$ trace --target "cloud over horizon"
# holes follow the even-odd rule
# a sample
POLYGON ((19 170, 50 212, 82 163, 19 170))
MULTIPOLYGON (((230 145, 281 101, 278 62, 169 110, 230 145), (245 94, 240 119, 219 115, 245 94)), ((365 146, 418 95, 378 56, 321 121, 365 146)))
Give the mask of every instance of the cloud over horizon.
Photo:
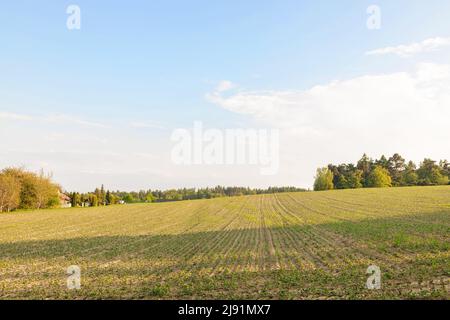
POLYGON ((111 128, 107 125, 99 122, 94 122, 85 120, 81 118, 75 116, 64 114, 58 114, 38 115, 22 114, 10 112, 5 112, 1 111, 0 114, 0 120, 3 119, 11 121, 32 121, 44 123, 53 123, 68 124, 85 126, 89 127, 104 128, 111 128))
MULTIPOLYGON (((442 148, 450 139, 448 124, 450 117, 450 64, 419 63, 413 72, 400 72, 366 75, 346 80, 335 81, 305 90, 258 91, 248 91, 241 89, 235 93, 227 94, 215 91, 205 96, 207 100, 231 112, 246 115, 262 124, 282 130, 284 153, 281 157, 281 167, 290 165, 288 159, 298 159, 294 163, 311 174, 302 173, 298 175, 299 181, 307 181, 316 168, 331 162, 357 161, 364 151, 374 157, 397 152, 414 161, 421 161, 423 157, 450 158, 450 151, 442 148)), ((296 172, 293 164, 287 171, 296 172)))
POLYGON ((251 91, 239 90, 236 94, 226 95, 218 91, 206 95, 207 100, 226 109, 235 113, 249 115, 256 119, 277 127, 303 126, 312 129, 319 129, 324 132, 333 132, 338 129, 367 127, 382 125, 378 120, 384 119, 385 124, 393 121, 385 118, 388 114, 402 117, 395 118, 395 123, 410 125, 406 120, 422 120, 430 117, 438 120, 436 114, 450 114, 450 108, 446 107, 450 102, 450 65, 427 63, 420 63, 416 67, 414 72, 397 72, 386 74, 365 75, 351 79, 337 81, 315 86, 307 90, 263 91, 251 91))
POLYGON ((404 58, 410 57, 417 54, 436 51, 441 48, 448 47, 450 46, 450 37, 445 38, 443 37, 433 37, 435 38, 430 38, 423 41, 409 44, 405 45, 394 46, 377 49, 366 52, 366 55, 384 55, 393 54, 398 56, 404 58))

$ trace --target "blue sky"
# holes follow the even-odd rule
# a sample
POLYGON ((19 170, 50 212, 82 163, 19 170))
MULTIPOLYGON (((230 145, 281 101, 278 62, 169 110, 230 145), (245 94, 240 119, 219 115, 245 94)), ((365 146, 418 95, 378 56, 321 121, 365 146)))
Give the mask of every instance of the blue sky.
MULTIPOLYGON (((100 149, 106 152, 116 152, 128 139, 145 146, 145 152, 164 157, 172 128, 191 126, 197 119, 214 128, 270 126, 277 127, 262 116, 238 111, 205 98, 224 79, 237 85, 239 92, 266 92, 307 91, 315 86, 371 75, 413 71, 419 63, 449 64, 448 50, 444 49, 402 58, 394 54, 372 56, 364 53, 380 48, 418 43, 427 39, 450 37, 450 3, 446 1, 298 1, 130 1, 124 2, 102 1, 37 1, 9 1, 0 3, 0 112, 33 117, 63 116, 76 118, 78 122, 104 123, 107 128, 71 129, 64 125, 60 128, 26 124, 29 134, 60 136, 82 132, 103 139, 122 133, 116 145, 86 147, 86 151, 100 149), (81 30, 69 31, 66 27, 66 7, 76 3, 81 9, 81 30), (367 30, 367 6, 377 4, 382 11, 382 29, 367 30), (151 123, 144 131, 133 128, 123 129, 125 123, 151 123)), ((25 165, 34 169, 44 164, 66 188, 90 189, 99 179, 110 179, 111 187, 132 188, 214 184, 232 182, 219 176, 211 181, 210 174, 197 173, 194 178, 179 174, 172 178, 140 175, 140 182, 129 175, 103 177, 93 171, 80 181, 76 178, 79 170, 75 166, 66 169, 63 159, 53 157, 63 149, 50 150, 47 144, 43 145, 39 154, 29 155, 36 142, 27 147, 25 138, 12 144, 11 152, 4 152, 0 165, 25 165), (12 154, 26 151, 28 155, 12 154)), ((235 184, 246 185, 291 184, 307 186, 311 185, 311 163, 299 177, 291 173, 300 169, 287 165, 284 175, 270 179, 251 176, 241 177, 235 184)), ((6 136, 25 126, 24 122, 13 123, 12 116, 0 122, 0 133, 6 136)), ((335 152, 330 154, 317 154, 314 158, 325 162, 350 161, 349 156, 335 152)), ((356 154, 372 151, 376 153, 382 149, 360 146, 351 150, 356 154)), ((83 140, 73 141, 73 149, 81 150, 88 144, 83 140)), ((296 141, 311 141, 310 137, 302 136, 296 141)), ((287 146, 292 137, 280 141, 287 146)), ((411 157, 418 157, 418 152, 410 151, 411 157)), ((396 145, 386 147, 386 153, 393 149, 396 145)), ((65 138, 57 143, 70 144, 65 138)))

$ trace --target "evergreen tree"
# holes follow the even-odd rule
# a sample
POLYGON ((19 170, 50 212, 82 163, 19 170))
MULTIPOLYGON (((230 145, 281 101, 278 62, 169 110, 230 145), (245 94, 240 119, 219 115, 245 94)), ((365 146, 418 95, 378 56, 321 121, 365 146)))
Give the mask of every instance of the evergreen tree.
POLYGON ((100 193, 100 197, 99 199, 100 205, 106 205, 106 195, 103 183, 101 186, 100 193))
POLYGON ((361 170, 362 172, 362 184, 365 188, 369 186, 369 178, 373 165, 374 165, 372 160, 365 154, 364 154, 362 158, 358 161, 357 165, 357 169, 361 170))
POLYGON ((443 175, 440 167, 435 163, 437 162, 430 159, 425 159, 421 164, 420 168, 417 171, 418 176, 420 185, 447 185, 449 182, 449 178, 443 175))
POLYGON ((418 175, 416 172, 416 165, 411 161, 409 161, 405 168, 405 169, 402 174, 402 179, 403 185, 410 186, 414 186, 418 184, 418 175))
POLYGON ((110 205, 113 204, 112 197, 112 196, 109 190, 106 192, 105 201, 106 205, 110 205))
POLYGON ((405 181, 404 183, 403 178, 404 177, 403 173, 406 167, 405 160, 405 159, 401 157, 398 153, 395 153, 388 161, 388 168, 390 175, 392 179, 393 186, 398 186, 405 185, 405 181))

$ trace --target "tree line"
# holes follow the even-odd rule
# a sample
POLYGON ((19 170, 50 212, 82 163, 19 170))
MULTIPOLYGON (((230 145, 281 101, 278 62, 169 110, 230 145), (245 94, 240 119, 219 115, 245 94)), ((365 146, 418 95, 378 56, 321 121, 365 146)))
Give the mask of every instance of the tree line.
POLYGON ((314 190, 318 191, 334 189, 349 189, 377 187, 425 186, 440 185, 448 185, 450 180, 450 163, 446 160, 436 161, 426 158, 418 166, 412 161, 407 161, 397 153, 388 159, 384 155, 379 159, 374 160, 370 158, 365 154, 356 164, 344 164, 336 165, 330 164, 326 167, 317 169, 314 185, 314 190))
POLYGON ((22 168, 8 168, 0 171, 0 212, 9 212, 18 209, 41 209, 55 207, 59 206, 60 187, 51 181, 51 175, 45 175, 43 171, 38 174, 26 171, 22 168))
MULTIPOLYGON (((136 192, 110 191, 105 189, 103 185, 92 192, 85 193, 73 192, 65 194, 69 197, 65 198, 60 186, 52 181, 51 175, 47 175, 42 171, 38 174, 26 171, 22 168, 7 168, 0 171, 0 212, 8 212, 18 209, 41 209, 61 206, 62 200, 69 201, 72 207, 101 206, 112 205, 120 203, 143 203, 176 201, 263 194, 289 192, 301 192, 309 190, 293 187, 270 187, 266 189, 243 187, 230 187, 218 186, 211 188, 188 188, 164 190, 143 190, 136 192)), ((365 155, 355 164, 342 164, 338 165, 330 164, 326 167, 317 169, 314 184, 314 190, 349 189, 379 187, 450 185, 450 163, 446 160, 436 161, 429 159, 424 159, 418 166, 412 161, 408 162, 398 154, 394 154, 391 158, 382 157, 374 160, 365 155)))
POLYGON ((245 187, 228 187, 218 186, 211 188, 189 188, 162 190, 143 190, 136 192, 110 191, 105 189, 103 185, 92 192, 84 193, 73 192, 69 194, 71 201, 72 207, 99 206, 111 205, 121 203, 141 203, 164 202, 203 199, 209 199, 221 197, 226 197, 275 193, 290 192, 300 192, 307 191, 306 189, 291 187, 270 187, 266 189, 251 188, 245 187))

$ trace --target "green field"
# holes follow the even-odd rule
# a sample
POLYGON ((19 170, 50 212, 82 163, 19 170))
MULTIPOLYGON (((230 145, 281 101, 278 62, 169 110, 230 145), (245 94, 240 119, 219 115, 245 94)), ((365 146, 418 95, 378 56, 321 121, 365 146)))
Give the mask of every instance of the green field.
POLYGON ((104 299, 108 298, 131 299, 328 299, 383 298, 450 298, 450 186, 440 187, 344 190, 339 191, 278 194, 152 204, 142 204, 80 209, 62 209, 0 214, 0 299, 30 298, 71 299, 104 299), (367 267, 374 264, 382 269, 382 288, 378 290, 366 290, 367 267), (66 286, 66 268, 71 265, 81 266, 81 290, 68 290, 66 286))

